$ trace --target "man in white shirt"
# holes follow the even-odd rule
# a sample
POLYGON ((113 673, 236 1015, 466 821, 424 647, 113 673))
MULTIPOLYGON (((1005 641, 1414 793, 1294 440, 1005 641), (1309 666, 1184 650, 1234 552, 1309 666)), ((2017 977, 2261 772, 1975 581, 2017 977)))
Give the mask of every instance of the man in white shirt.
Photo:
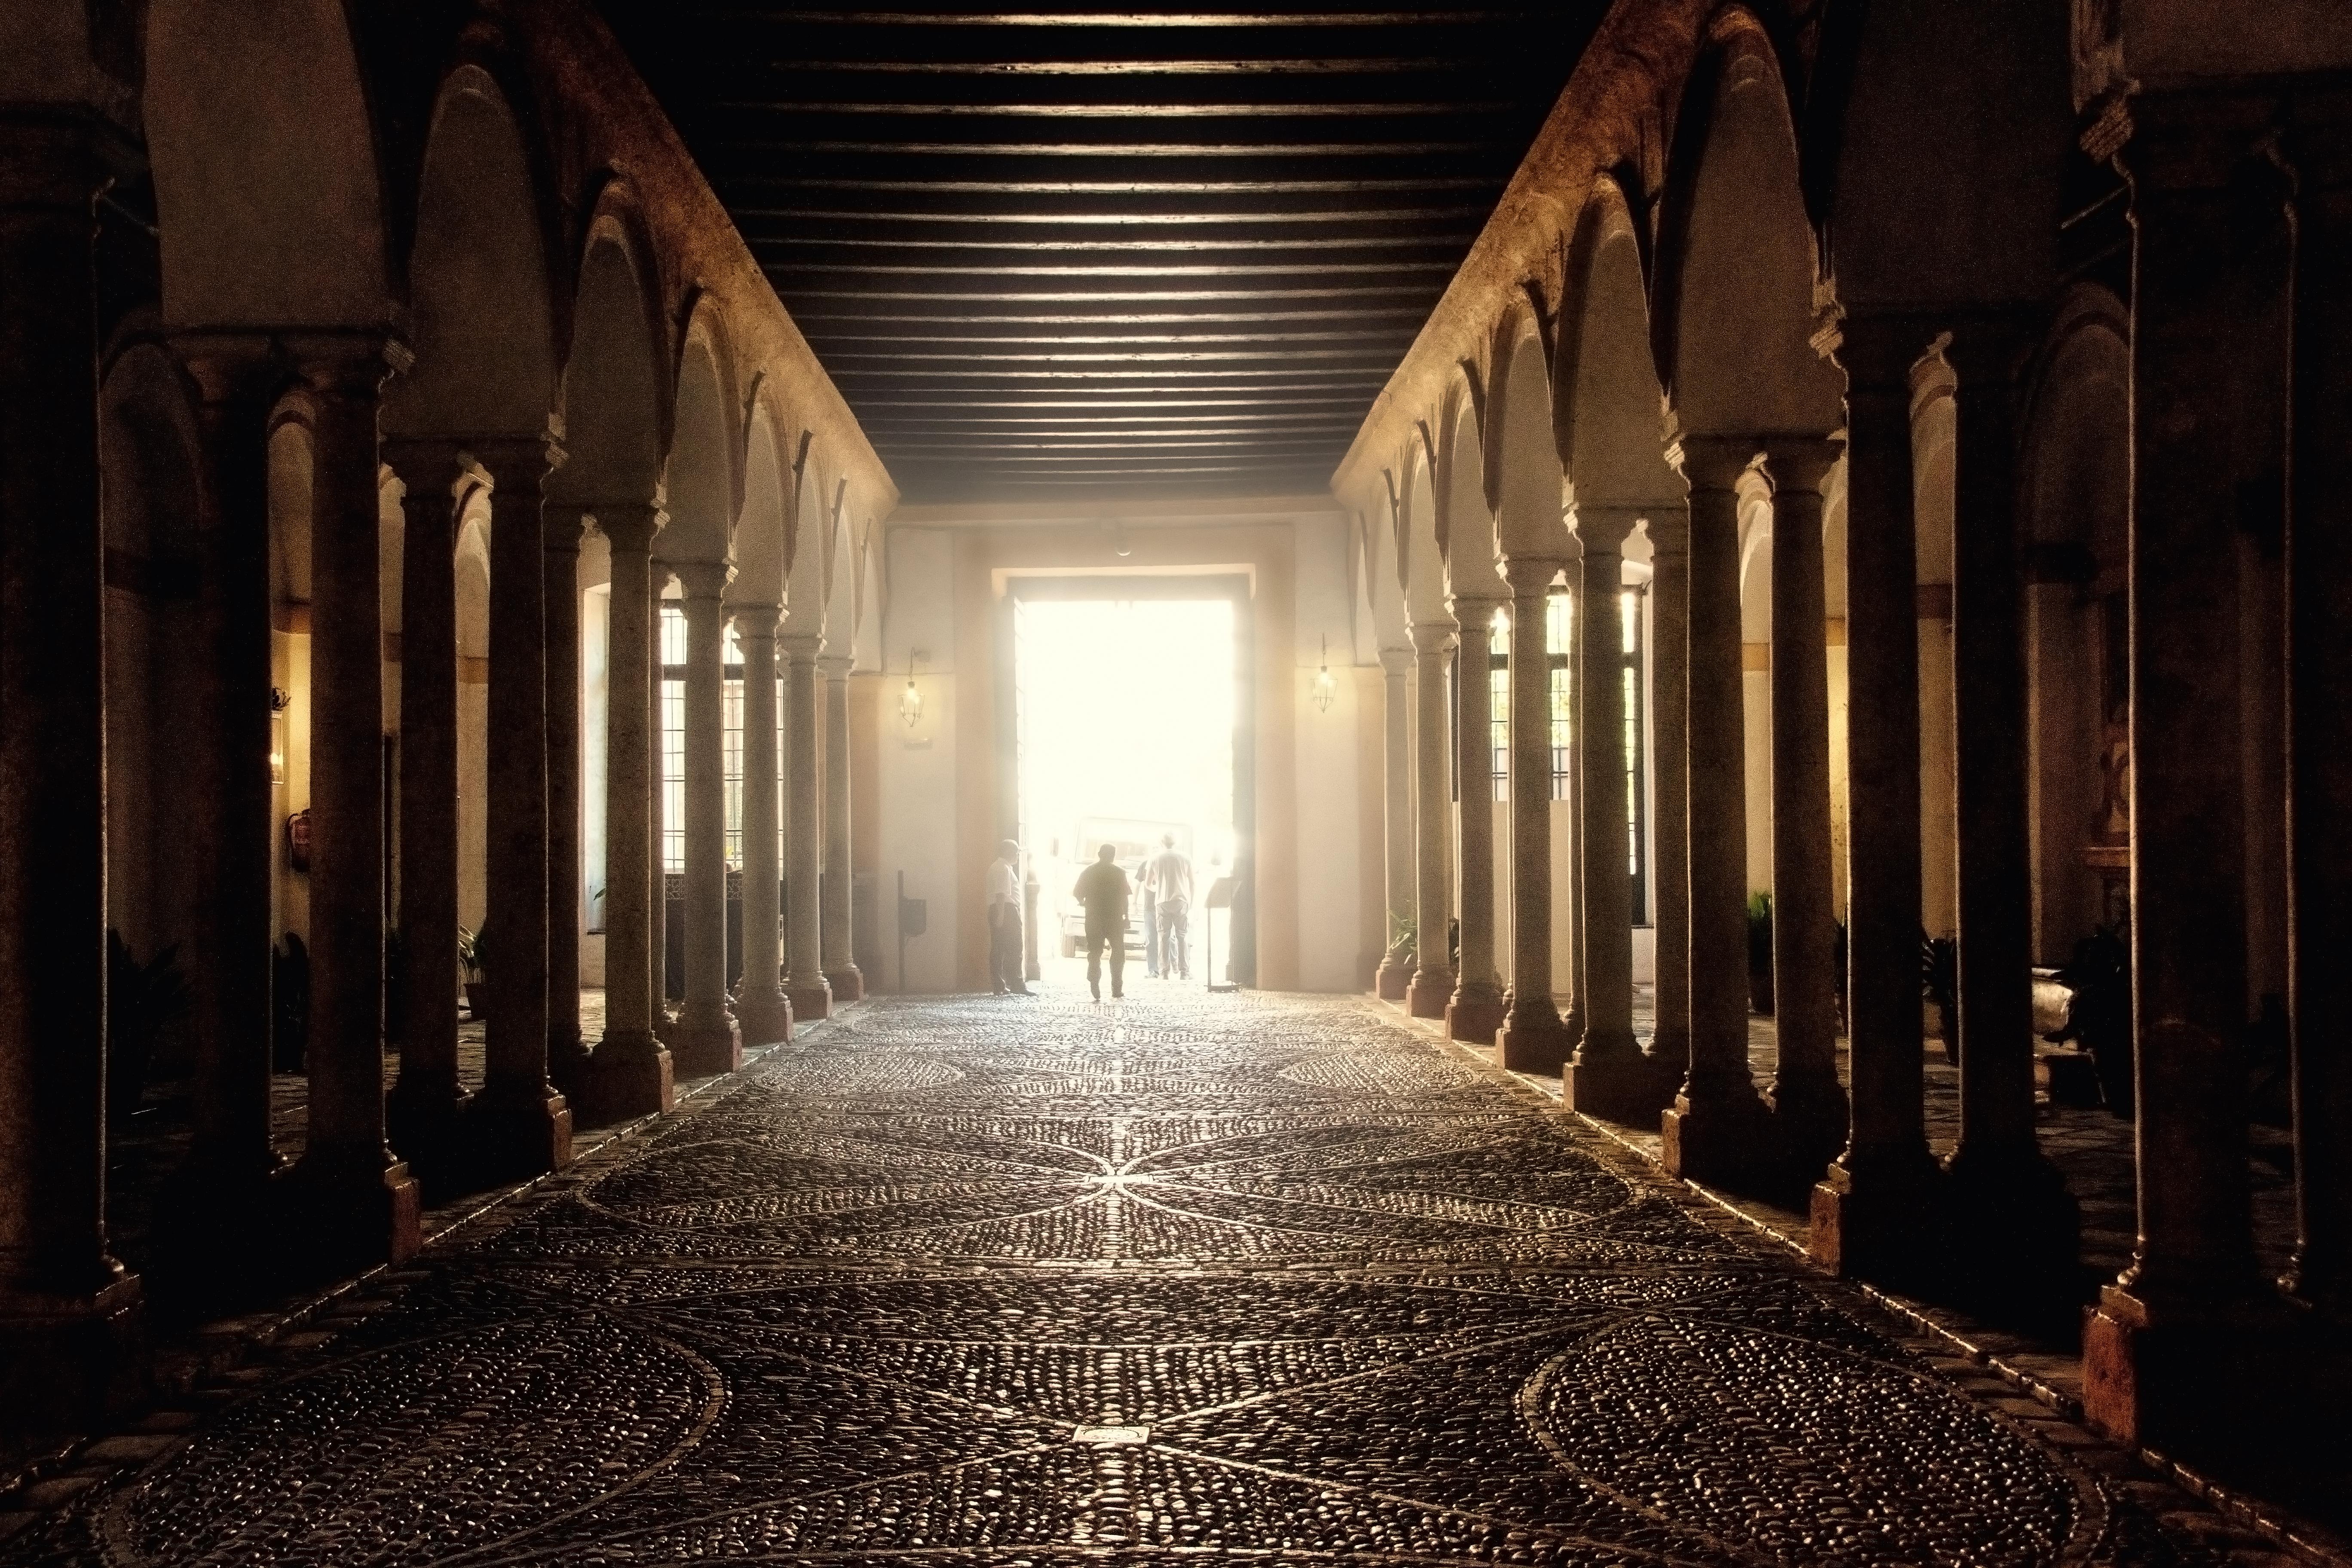
POLYGON ((989 866, 986 878, 986 916, 990 935, 990 972, 993 994, 1030 994, 1024 977, 1023 949, 1022 889, 1019 869, 1020 851, 1018 842, 1009 839, 1001 842, 999 858, 989 866))
POLYGON ((1172 834, 1163 834, 1161 852, 1148 864, 1146 875, 1157 914, 1158 972, 1163 975, 1189 980, 1188 915, 1193 891, 1192 866, 1188 857, 1175 847, 1172 834))

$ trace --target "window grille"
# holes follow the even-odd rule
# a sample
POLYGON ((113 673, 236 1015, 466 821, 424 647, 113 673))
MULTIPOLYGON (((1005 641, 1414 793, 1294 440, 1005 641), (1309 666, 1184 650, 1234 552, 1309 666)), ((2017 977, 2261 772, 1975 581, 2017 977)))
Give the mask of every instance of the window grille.
MULTIPOLYGON (((683 609, 671 600, 661 606, 660 631, 662 861, 665 871, 682 872, 685 866, 685 696, 688 640, 688 623, 683 609)), ((726 862, 731 869, 741 865, 744 692, 742 656, 731 621, 725 628, 722 675, 722 707, 726 862)))

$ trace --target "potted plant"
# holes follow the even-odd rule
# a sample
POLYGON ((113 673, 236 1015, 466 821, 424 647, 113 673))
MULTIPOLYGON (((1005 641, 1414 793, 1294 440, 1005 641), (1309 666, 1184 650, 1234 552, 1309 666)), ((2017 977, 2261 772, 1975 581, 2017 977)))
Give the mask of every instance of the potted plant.
POLYGON ((457 955, 461 969, 467 1005, 471 1014, 478 1018, 486 1016, 486 1005, 483 942, 480 933, 461 925, 458 929, 457 955))
POLYGON ((1751 1008, 1759 1016, 1772 1016, 1775 1006, 1772 959, 1773 950, 1772 895, 1768 891, 1756 891, 1751 893, 1748 904, 1748 952, 1751 1008))
POLYGON ((1959 1060, 1957 991, 1958 978, 1957 943, 1953 939, 1935 937, 1923 929, 1921 934, 1922 986, 1924 998, 1937 1009, 1937 1036, 1942 1040, 1948 1062, 1957 1066, 1959 1060))

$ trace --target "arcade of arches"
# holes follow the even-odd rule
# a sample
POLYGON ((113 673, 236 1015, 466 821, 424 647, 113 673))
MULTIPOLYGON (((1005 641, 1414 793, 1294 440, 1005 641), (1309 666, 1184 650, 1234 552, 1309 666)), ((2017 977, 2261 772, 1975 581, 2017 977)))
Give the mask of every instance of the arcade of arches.
MULTIPOLYGON (((2267 1562, 2342 1549, 2352 1248, 2352 21, 2325 0, 1598 0, 1465 12, 881 14, 554 0, 13 0, 0 19, 0 1536, 113 1561, 353 1559, 324 1513, 189 1525, 169 1510, 226 1465, 358 1465, 311 1431, 310 1458, 268 1458, 328 1373, 269 1345, 350 1343, 348 1368, 444 1331, 562 1384, 690 1374, 703 1415, 597 1405, 570 1441, 646 1500, 765 1482, 845 1511, 618 1557, 1261 1550, 1636 1561, 2267 1562), (1124 1013, 986 998, 989 862, 1018 820, 1012 605, 1063 578, 1208 583, 1236 605, 1235 792, 1213 993, 1131 990, 1124 1013), (765 1380, 817 1409, 863 1355, 967 1410, 844 1415, 812 1454, 878 1421, 1020 1423, 969 1313, 1086 1325, 1088 1303, 1236 1357, 1276 1318, 1319 1348, 1216 1364, 1153 1436, 1151 1379, 1087 1361, 1099 1407, 1043 1421, 1034 1464, 914 1493, 710 1451, 707 1434, 765 1380), (1961 1340, 2043 1401, 1916 1373, 2065 1495, 2045 1530, 2030 1478, 1949 1538, 1938 1497, 1867 1478, 1774 1496, 1760 1458, 1865 1440, 1809 1407, 1772 1436, 1760 1351, 1707 1340, 1679 1294, 1721 1274, 1720 1329, 1923 1369, 1961 1340), (1610 1394, 1591 1344, 1502 1377, 1484 1420, 1528 1431, 1530 1474, 1471 1485, 1390 1364, 1438 1319, 1451 1355, 1601 1321, 1601 1300, 1654 1391, 1610 1394), (1309 1374, 1391 1399, 1328 1452, 1215 1456, 1209 1384, 1271 1401, 1309 1374), (650 1309, 661 1268, 787 1281, 798 1305, 650 1309), (1288 1260, 1261 1317, 1119 1294, 1288 1260), (1675 1416, 1675 1361, 1720 1358, 1717 1415, 1675 1416), (952 1378, 887 1335, 937 1321, 952 1378), (1378 1518, 1268 1500, 1380 1491, 1378 1518), (2129 1233, 2094 1269, 2098 1214, 2129 1233)), ((607 1561, 555 1522, 617 1505, 571 1453, 524 1477, 487 1534, 373 1520, 368 1554, 607 1561)))

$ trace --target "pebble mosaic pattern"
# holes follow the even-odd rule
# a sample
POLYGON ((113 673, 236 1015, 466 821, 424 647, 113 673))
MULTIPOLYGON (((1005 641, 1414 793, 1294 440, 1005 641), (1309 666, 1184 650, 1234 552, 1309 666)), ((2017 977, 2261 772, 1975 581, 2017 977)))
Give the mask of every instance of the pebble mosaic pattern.
POLYGON ((2224 1560, 2147 1509, 2107 1467, 1952 1384, 1839 1292, 1712 1219, 1497 1072, 1410 1034, 1364 1002, 1161 994, 1110 1010, 1049 998, 875 1002, 754 1068, 725 1097, 599 1156, 431 1251, 120 1485, 94 1491, 0 1546, 0 1564, 648 1565, 733 1562, 1019 1568, 1108 1560, 1204 1565, 1298 1560, 1730 1565, 2192 1563, 2224 1560))

